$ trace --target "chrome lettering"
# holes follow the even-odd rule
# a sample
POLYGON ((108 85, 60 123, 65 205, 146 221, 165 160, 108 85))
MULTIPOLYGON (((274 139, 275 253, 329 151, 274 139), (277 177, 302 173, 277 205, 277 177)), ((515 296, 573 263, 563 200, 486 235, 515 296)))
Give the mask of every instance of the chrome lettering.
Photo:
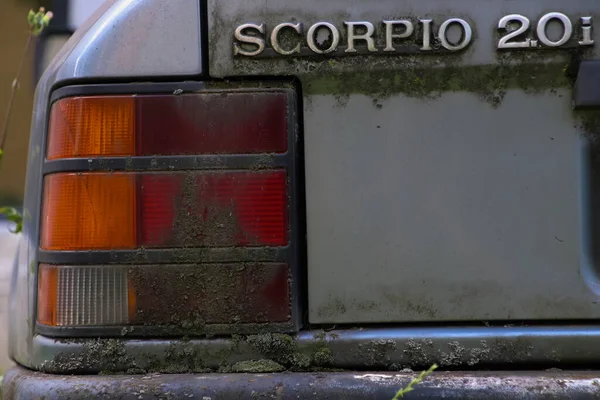
POLYGON ((241 43, 253 44, 257 46, 257 49, 253 51, 249 51, 242 49, 240 45, 234 42, 233 48, 234 52, 234 55, 254 56, 258 55, 264 51, 265 47, 265 42, 264 38, 252 35, 243 34, 245 30, 255 30, 259 33, 264 35, 266 28, 264 23, 260 25, 249 23, 238 26, 235 31, 234 36, 237 41, 241 43))
POLYGON ((592 38, 592 17, 581 17, 582 33, 582 40, 577 43, 582 46, 594 45, 594 41, 592 38))
POLYGON ((282 29, 288 27, 294 30, 301 35, 303 30, 303 26, 302 23, 292 24, 294 23, 281 23, 274 28, 271 34, 271 44, 274 50, 278 53, 282 55, 286 55, 299 54, 301 49, 300 39, 296 46, 290 50, 286 50, 282 48, 277 37, 282 29))
POLYGON ((453 18, 447 20, 441 24, 438 34, 441 45, 448 50, 453 51, 458 51, 463 49, 468 46, 471 41, 472 37, 472 30, 469 24, 465 20, 457 18, 453 18), (461 42, 457 44, 452 44, 448 41, 447 36, 447 28, 452 24, 458 24, 462 27, 463 33, 461 42))
POLYGON ((430 51, 432 50, 431 43, 431 28, 432 20, 430 19, 421 19, 420 22, 422 26, 422 46, 420 50, 423 51, 430 51))
POLYGON ((568 17, 564 14, 556 12, 551 12, 541 17, 538 23, 536 31, 538 39, 541 43, 549 47, 558 47, 564 45, 571 38, 573 31, 572 23, 568 17), (547 36, 546 31, 547 23, 553 19, 560 21, 563 26, 563 35, 560 39, 556 41, 551 41, 547 36))
POLYGON ((343 22, 347 27, 347 40, 348 44, 345 52, 349 53, 352 52, 356 52, 354 45, 355 40, 365 40, 367 44, 367 50, 373 52, 377 51, 374 40, 372 37, 375 31, 374 25, 369 22, 343 22), (362 26, 366 28, 366 32, 362 34, 356 34, 355 29, 358 26, 362 26))
MULTIPOLYGON (((368 54, 382 50, 387 55, 405 54, 458 52, 467 48, 474 40, 474 29, 467 19, 451 18, 436 22, 431 18, 424 17, 420 19, 385 19, 375 23, 367 21, 344 21, 343 26, 325 21, 316 21, 305 31, 303 22, 281 22, 268 32, 265 23, 248 23, 240 25, 234 30, 233 52, 235 57, 258 57, 262 58, 286 56, 295 57, 306 57, 312 54, 334 57, 349 55, 368 54), (450 31, 453 24, 461 29, 460 39, 451 39, 450 31), (285 29, 291 30, 285 42, 285 29), (407 41, 403 45, 402 38, 407 41)), ((580 46, 590 46, 594 45, 592 16, 569 16, 560 12, 548 12, 536 21, 531 21, 527 16, 519 14, 509 14, 500 18, 496 26, 498 30, 498 40, 496 46, 498 50, 554 48, 569 49, 580 46), (549 23, 554 20, 562 24, 562 33, 557 40, 550 39, 546 31, 549 23), (577 26, 572 23, 574 17, 579 19, 577 26)))
POLYGON ((395 51, 393 44, 393 39, 402 39, 410 37, 414 31, 414 26, 411 21, 407 20, 384 20, 383 22, 385 26, 386 32, 386 45, 383 51, 395 51), (394 33, 393 31, 395 26, 403 26, 405 30, 401 33, 394 33))
POLYGON ((340 40, 340 36, 339 32, 336 27, 332 24, 327 22, 317 22, 310 27, 307 33, 307 43, 309 48, 314 52, 318 54, 325 54, 333 52, 337 49, 340 40), (327 49, 323 50, 318 47, 316 41, 315 34, 319 28, 327 28, 330 32, 330 36, 331 44, 327 49))

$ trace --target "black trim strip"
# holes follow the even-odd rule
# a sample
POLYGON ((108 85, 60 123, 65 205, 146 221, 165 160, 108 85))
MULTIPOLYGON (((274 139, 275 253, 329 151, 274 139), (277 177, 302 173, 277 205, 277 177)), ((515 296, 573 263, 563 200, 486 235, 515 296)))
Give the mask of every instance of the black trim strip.
POLYGON ((45 161, 43 169, 43 174, 48 174, 60 172, 103 171, 168 171, 221 169, 234 170, 241 170, 246 169, 255 170, 281 168, 286 168, 291 166, 292 159, 285 154, 233 155, 176 156, 154 156, 132 157, 92 158, 88 159, 82 158, 45 161))
POLYGON ((58 89, 53 92, 50 100, 50 105, 61 98, 78 96, 117 94, 127 94, 131 95, 142 94, 162 94, 171 93, 180 90, 179 94, 202 91, 207 89, 205 82, 193 82, 189 81, 176 83, 170 82, 140 82, 121 84, 73 85, 75 86, 66 86, 58 89))
POLYGON ((54 251, 38 250, 38 259, 40 263, 57 264, 80 265, 127 264, 170 264, 193 263, 218 263, 241 262, 289 262, 293 253, 289 245, 285 247, 253 247, 189 248, 159 249, 116 250, 82 251, 54 251))
POLYGON ((105 338, 117 337, 118 338, 146 338, 159 337, 164 338, 188 336, 186 337, 217 336, 231 335, 233 333, 247 335, 262 333, 266 332, 273 333, 294 333, 298 331, 293 323, 288 323, 275 323, 261 324, 243 323, 221 324, 207 324, 196 327, 188 327, 184 328, 176 325, 162 326, 131 325, 109 326, 52 327, 36 323, 36 331, 40 334, 48 337, 61 338, 69 337, 94 338, 100 337, 105 338))
POLYGON ((208 19, 208 9, 207 0, 199 0, 199 8, 200 30, 201 52, 201 61, 203 74, 206 76, 209 76, 209 62, 208 64, 209 57, 208 53, 209 45, 208 36, 209 38, 208 27, 209 26, 208 19))

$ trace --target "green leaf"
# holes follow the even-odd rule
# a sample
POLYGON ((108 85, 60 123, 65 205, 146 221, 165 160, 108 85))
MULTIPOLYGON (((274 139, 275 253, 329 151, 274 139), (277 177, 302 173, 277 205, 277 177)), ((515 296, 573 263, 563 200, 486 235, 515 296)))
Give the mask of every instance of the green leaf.
POLYGON ((31 27, 34 24, 35 12, 32 10, 30 10, 28 14, 28 23, 31 27))
POLYGON ((0 214, 4 215, 8 220, 16 225, 14 230, 11 230, 11 233, 17 234, 22 231, 22 226, 23 220, 22 216, 15 208, 11 207, 0 207, 0 214))
POLYGON ((54 14, 50 11, 46 12, 44 8, 40 8, 40 9, 36 14, 31 11, 28 15, 28 22, 31 34, 34 36, 39 36, 42 32, 49 24, 54 14))

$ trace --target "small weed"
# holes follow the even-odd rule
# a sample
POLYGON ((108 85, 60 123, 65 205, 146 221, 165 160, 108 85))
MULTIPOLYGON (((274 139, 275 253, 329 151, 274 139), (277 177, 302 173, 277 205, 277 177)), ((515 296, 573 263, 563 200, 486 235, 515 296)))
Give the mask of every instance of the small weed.
POLYGON ((404 388, 399 390, 393 398, 392 400, 397 400, 404 397, 404 395, 415 389, 412 387, 422 382, 424 378, 432 373, 438 367, 437 364, 433 364, 428 370, 422 372, 419 376, 415 378, 404 388))
POLYGON ((18 235, 22 230, 22 225, 23 217, 15 208, 11 207, 0 207, 0 215, 4 215, 8 221, 15 224, 15 229, 10 232, 18 235))
MULTIPOLYGON (((2 129, 0 132, 0 164, 2 159, 9 126, 9 122, 13 104, 16 93, 19 86, 19 80, 26 56, 33 38, 40 35, 44 29, 48 26, 53 17, 53 13, 42 8, 37 12, 30 10, 27 18, 29 29, 29 36, 22 55, 15 79, 13 81, 11 91, 2 129)), ((17 234, 21 232, 22 228, 22 223, 23 217, 17 210, 11 207, 0 207, 0 215, 5 215, 8 220, 16 224, 15 230, 10 232, 17 234)))

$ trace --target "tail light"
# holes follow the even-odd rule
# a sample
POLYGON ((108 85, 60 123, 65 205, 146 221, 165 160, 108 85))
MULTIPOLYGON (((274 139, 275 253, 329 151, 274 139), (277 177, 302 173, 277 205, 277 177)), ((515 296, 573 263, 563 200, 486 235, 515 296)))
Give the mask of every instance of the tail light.
POLYGON ((207 324, 237 324, 241 322, 260 324, 284 323, 290 320, 288 280, 289 276, 287 264, 248 264, 244 265, 228 264, 113 266, 56 266, 41 264, 39 271, 39 298, 38 321, 45 325, 65 327, 74 326, 141 325, 155 326, 176 324, 192 327, 197 324, 202 327, 207 324))
POLYGON ((295 91, 287 86, 255 89, 201 89, 190 93, 150 93, 146 88, 134 94, 118 94, 126 89, 116 88, 113 94, 83 96, 71 89, 52 103, 48 128, 41 225, 38 279, 38 331, 48 335, 98 335, 120 332, 123 327, 135 327, 140 332, 184 333, 199 327, 215 332, 229 333, 233 323, 237 332, 261 329, 296 330, 298 326, 296 282, 298 277, 296 217, 296 152, 295 91), (186 252, 193 250, 192 254, 219 252, 221 262, 205 257, 190 259, 186 252), (137 258, 140 251, 154 254, 152 260, 137 258))
POLYGON ((288 241, 288 202, 286 173, 282 170, 255 171, 144 173, 119 172, 107 173, 56 173, 45 177, 44 192, 43 226, 41 236, 41 248, 45 250, 68 250, 127 249, 159 247, 228 246, 286 246, 288 241))
POLYGON ((192 154, 235 154, 286 153, 288 141, 288 93, 262 92, 229 93, 221 92, 200 94, 160 95, 71 97, 58 100, 51 109, 47 160, 78 157, 181 155, 192 154))

